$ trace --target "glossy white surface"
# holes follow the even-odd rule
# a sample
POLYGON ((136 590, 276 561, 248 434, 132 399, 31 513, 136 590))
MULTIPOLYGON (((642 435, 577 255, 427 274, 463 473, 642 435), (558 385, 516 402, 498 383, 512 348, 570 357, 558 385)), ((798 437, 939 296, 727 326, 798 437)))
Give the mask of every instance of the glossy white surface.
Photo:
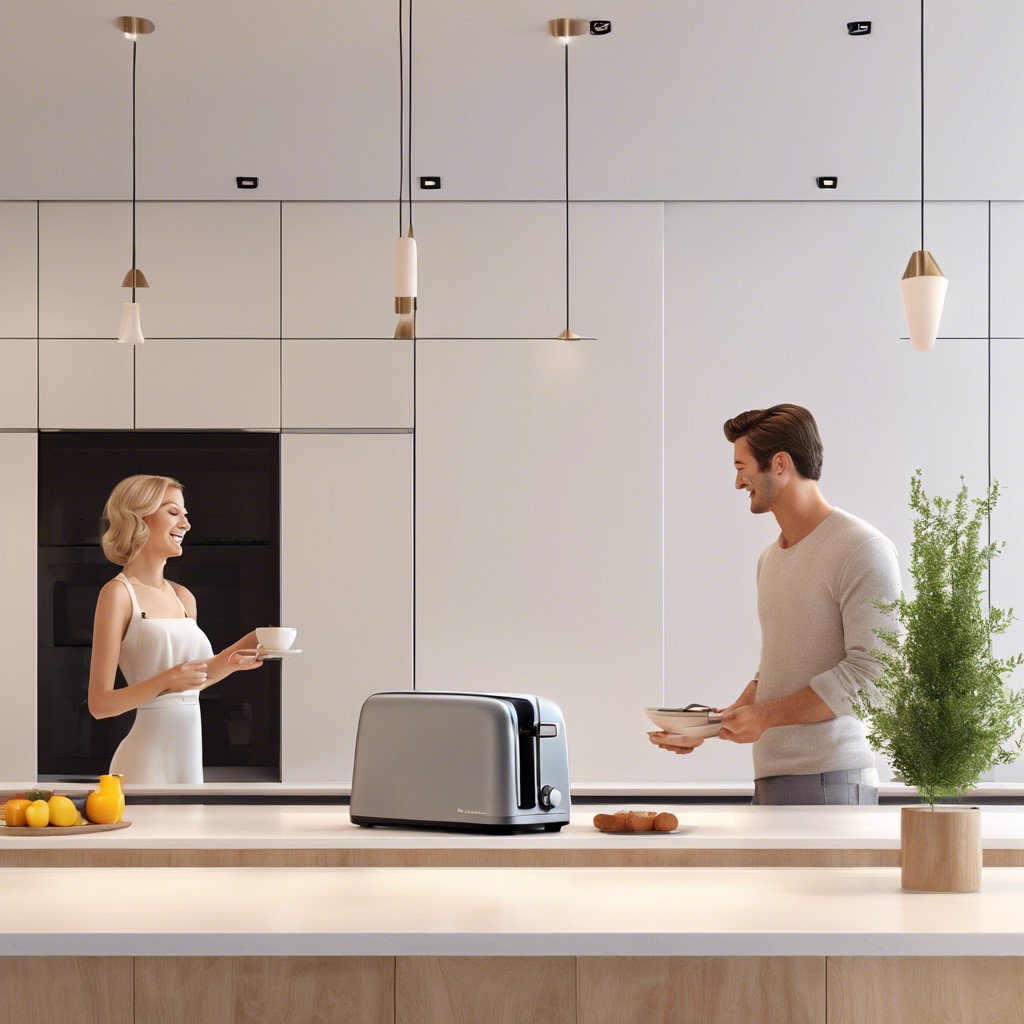
MULTIPOLYGON (((631 803, 635 807, 672 811, 680 820, 681 831, 671 835, 615 835, 598 832, 592 825, 594 814, 614 811, 625 805, 574 805, 570 823, 559 833, 526 833, 512 836, 391 828, 362 828, 350 823, 347 806, 201 805, 132 804, 130 797, 125 817, 133 822, 130 829, 104 833, 55 836, 29 829, 17 836, 0 835, 4 850, 33 849, 463 849, 593 850, 673 847, 683 849, 891 849, 899 848, 900 806, 801 808, 631 803)), ((1015 807, 985 807, 982 812, 983 843, 986 849, 1024 849, 1024 809, 1015 807)))
POLYGON ((347 869, 141 868, 130 871, 50 868, 0 872, 0 901, 5 911, 0 933, 1 955, 535 955, 762 955, 897 955, 1024 955, 1024 886, 1018 869, 986 869, 982 893, 967 895, 902 894, 898 869, 530 869, 376 868, 347 869))

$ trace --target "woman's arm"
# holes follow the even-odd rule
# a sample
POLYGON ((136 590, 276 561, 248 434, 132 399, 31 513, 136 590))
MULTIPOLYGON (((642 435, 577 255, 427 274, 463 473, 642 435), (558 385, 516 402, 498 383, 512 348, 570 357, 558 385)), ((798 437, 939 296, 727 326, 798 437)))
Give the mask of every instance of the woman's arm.
POLYGON ((120 581, 112 580, 101 589, 95 613, 88 696, 89 712, 97 719, 113 717, 138 708, 163 692, 197 689, 207 677, 206 661, 183 663, 148 679, 122 689, 115 690, 114 685, 121 643, 132 614, 131 601, 126 589, 120 581))

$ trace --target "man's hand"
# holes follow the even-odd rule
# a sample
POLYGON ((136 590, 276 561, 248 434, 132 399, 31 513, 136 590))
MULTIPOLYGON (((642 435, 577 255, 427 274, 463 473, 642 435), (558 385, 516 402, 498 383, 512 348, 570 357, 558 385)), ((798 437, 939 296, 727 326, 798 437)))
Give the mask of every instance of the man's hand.
POLYGON ((661 731, 653 731, 648 733, 649 738, 652 743, 661 748, 677 754, 689 754, 696 747, 704 742, 704 738, 692 736, 684 736, 661 731))
POLYGON ((765 705, 749 704, 723 714, 722 721, 722 727, 719 733, 719 738, 739 743, 751 743, 757 740, 769 726, 765 705))

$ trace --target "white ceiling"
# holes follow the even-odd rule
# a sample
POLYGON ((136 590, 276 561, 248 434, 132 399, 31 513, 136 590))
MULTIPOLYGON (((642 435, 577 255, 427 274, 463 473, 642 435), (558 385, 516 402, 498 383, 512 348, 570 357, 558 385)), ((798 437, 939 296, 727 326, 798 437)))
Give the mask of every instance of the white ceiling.
MULTIPOLYGON (((415 0, 414 174, 441 174, 445 188, 416 199, 558 199, 563 190, 562 49, 545 32, 550 16, 605 17, 614 23, 609 37, 580 37, 570 46, 572 194, 577 199, 821 199, 814 176, 838 174, 837 199, 916 199, 919 187, 918 0, 859 0, 858 4, 800 0, 602 0, 592 8, 546 0, 466 3, 462 0, 415 0), (847 20, 872 20, 871 36, 849 37, 847 20)), ((6 5, 0 45, 0 199, 123 199, 129 197, 131 46, 113 26, 118 14, 148 16, 158 28, 138 44, 138 187, 140 199, 392 199, 398 184, 397 0, 141 0, 138 6, 105 0, 24 0, 6 5), (238 192, 233 179, 241 173, 260 176, 258 192, 238 192)), ((1024 5, 1017 0, 927 0, 928 196, 937 199, 1024 199, 1024 144, 1018 124, 1024 93, 1018 41, 1024 37, 1024 5)))

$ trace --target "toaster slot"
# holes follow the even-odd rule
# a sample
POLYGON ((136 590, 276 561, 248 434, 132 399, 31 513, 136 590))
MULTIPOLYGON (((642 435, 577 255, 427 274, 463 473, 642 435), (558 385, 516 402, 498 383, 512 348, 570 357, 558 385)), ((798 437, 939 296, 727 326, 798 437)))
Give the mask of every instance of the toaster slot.
POLYGON ((537 765, 537 747, 536 728, 539 716, 537 710, 532 701, 522 697, 506 696, 505 700, 512 705, 517 718, 519 775, 518 786, 518 808, 523 809, 534 809, 537 805, 538 784, 537 765))

